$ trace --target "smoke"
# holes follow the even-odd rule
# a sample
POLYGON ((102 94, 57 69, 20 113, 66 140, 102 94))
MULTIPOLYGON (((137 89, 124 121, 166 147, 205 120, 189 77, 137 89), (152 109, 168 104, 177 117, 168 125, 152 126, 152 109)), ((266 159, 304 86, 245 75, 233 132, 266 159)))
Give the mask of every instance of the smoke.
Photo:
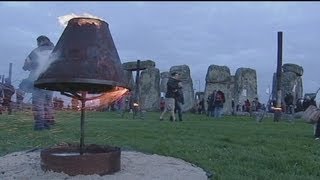
POLYGON ((66 27, 68 23, 69 20, 73 18, 79 17, 83 17, 92 18, 99 19, 105 21, 102 18, 92 15, 88 13, 83 13, 83 15, 77 15, 73 13, 69 14, 63 16, 59 16, 58 19, 59 22, 61 26, 66 27))
POLYGON ((52 62, 52 60, 56 58, 54 58, 55 54, 51 54, 52 50, 36 49, 35 52, 37 56, 37 67, 34 71, 30 72, 30 76, 32 76, 32 79, 38 79, 39 75, 45 71, 46 71, 48 67, 49 67, 52 62))

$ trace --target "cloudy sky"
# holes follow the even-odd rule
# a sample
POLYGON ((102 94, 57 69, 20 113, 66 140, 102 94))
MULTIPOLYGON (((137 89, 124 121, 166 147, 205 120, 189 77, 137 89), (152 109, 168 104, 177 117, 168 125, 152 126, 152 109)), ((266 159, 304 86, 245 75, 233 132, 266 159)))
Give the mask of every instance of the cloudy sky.
POLYGON ((276 71, 277 57, 277 31, 283 31, 283 63, 292 63, 300 65, 304 68, 303 82, 304 92, 313 92, 320 87, 319 65, 320 45, 320 2, 314 2, 169 2, 137 2, 0 2, 0 20, 1 24, 0 35, 1 63, 0 72, 8 77, 9 63, 13 63, 13 83, 16 87, 22 79, 28 76, 28 72, 22 70, 24 59, 36 46, 36 38, 40 35, 47 35, 55 45, 64 29, 59 20, 67 15, 73 14, 78 15, 89 14, 99 17, 107 22, 122 62, 151 59, 156 62, 156 66, 161 72, 166 71, 172 66, 185 64, 189 66, 194 84, 194 88, 198 90, 200 80, 200 89, 204 91, 205 78, 209 65, 225 65, 229 67, 233 76, 239 67, 253 68, 257 71, 258 87, 258 93, 261 100, 266 101, 267 97, 265 92, 268 86, 272 86, 272 75, 276 71))

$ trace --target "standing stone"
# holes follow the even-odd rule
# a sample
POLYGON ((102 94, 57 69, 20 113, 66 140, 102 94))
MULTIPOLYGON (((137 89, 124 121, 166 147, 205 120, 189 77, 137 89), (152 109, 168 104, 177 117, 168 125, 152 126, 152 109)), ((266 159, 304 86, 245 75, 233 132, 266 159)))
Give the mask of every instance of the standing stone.
MULTIPOLYGON (((123 69, 127 70, 136 71, 137 69, 137 61, 130 61, 132 62, 127 62, 122 64, 123 69)), ((152 68, 155 67, 155 62, 151 60, 146 60, 144 61, 140 61, 140 69, 152 68)))
POLYGON ((124 74, 126 83, 131 90, 132 91, 134 91, 134 87, 135 85, 133 77, 133 75, 132 71, 130 71, 124 70, 124 74))
POLYGON ((142 109, 148 111, 155 111, 159 109, 160 99, 160 86, 159 88, 160 80, 160 73, 159 69, 153 67, 149 67, 141 72, 140 81, 140 101, 142 109))
POLYGON ((205 95, 204 93, 205 107, 207 110, 208 106, 207 100, 209 95, 211 95, 214 90, 218 91, 219 90, 223 92, 224 93, 226 102, 225 101, 223 110, 224 114, 230 114, 231 112, 231 102, 233 89, 234 85, 232 75, 231 77, 230 69, 226 66, 210 65, 208 68, 206 76, 205 95))
MULTIPOLYGON (((294 97, 294 102, 295 104, 296 100, 303 97, 303 88, 302 81, 303 69, 301 66, 294 64, 287 63, 282 66, 283 72, 282 71, 281 82, 282 82, 281 87, 281 92, 282 102, 284 102, 284 98, 286 94, 290 92, 294 97)), ((276 97, 276 90, 275 92, 276 84, 276 73, 274 73, 273 77, 273 81, 272 96, 274 100, 276 97)))
POLYGON ((164 94, 166 93, 167 89, 167 83, 170 76, 170 73, 168 72, 164 72, 160 73, 161 80, 160 83, 160 92, 164 94))
POLYGON ((226 82, 230 81, 230 69, 226 66, 210 65, 208 68, 206 76, 206 82, 209 83, 219 83, 226 82))
POLYGON ((244 101, 248 99, 251 103, 252 102, 254 98, 258 97, 257 92, 257 79, 256 72, 254 69, 248 68, 238 68, 235 75, 235 91, 234 95, 235 103, 239 103, 244 104, 244 101))
POLYGON ((177 72, 181 74, 182 87, 184 98, 184 105, 182 105, 182 111, 186 111, 191 110, 194 104, 194 97, 193 82, 191 78, 189 66, 185 65, 181 65, 179 66, 172 66, 170 69, 170 74, 173 72, 177 72))
POLYGON ((297 84, 295 90, 295 97, 294 95, 295 99, 293 100, 298 100, 298 99, 303 97, 303 87, 302 78, 300 75, 299 78, 298 76, 296 80, 297 84))
POLYGON ((300 66, 295 64, 287 63, 285 64, 283 64, 282 68, 284 73, 285 72, 292 72, 296 74, 298 76, 302 76, 303 74, 303 68, 300 66))

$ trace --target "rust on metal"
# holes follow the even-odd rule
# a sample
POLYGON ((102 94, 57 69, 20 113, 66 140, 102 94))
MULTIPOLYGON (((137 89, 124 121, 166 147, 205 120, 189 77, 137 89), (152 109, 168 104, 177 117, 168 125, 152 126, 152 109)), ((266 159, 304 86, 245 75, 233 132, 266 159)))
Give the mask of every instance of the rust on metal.
POLYGON ((97 174, 102 175, 111 174, 116 172, 120 170, 120 162, 121 152, 120 148, 116 147, 95 145, 96 144, 91 144, 84 147, 84 152, 81 156, 79 150, 79 145, 58 146, 42 150, 41 153, 41 168, 45 171, 51 170, 55 172, 62 172, 67 174, 71 176, 80 175, 80 174, 85 175, 97 174))
POLYGON ((34 86, 43 89, 64 92, 76 92, 85 91, 92 94, 97 93, 101 93, 111 91, 116 87, 121 87, 128 88, 125 78, 121 62, 107 23, 99 19, 87 18, 74 18, 69 21, 67 26, 63 32, 50 56, 49 60, 51 63, 47 69, 43 72, 35 82, 34 86))

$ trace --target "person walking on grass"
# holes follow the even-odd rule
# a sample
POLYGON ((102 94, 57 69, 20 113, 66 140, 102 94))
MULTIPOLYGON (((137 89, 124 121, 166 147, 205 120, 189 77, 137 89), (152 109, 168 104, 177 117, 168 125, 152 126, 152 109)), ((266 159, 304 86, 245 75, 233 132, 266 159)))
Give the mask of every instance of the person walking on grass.
POLYGON ((180 74, 176 72, 173 72, 167 83, 167 90, 165 96, 165 108, 163 112, 161 113, 160 117, 160 121, 164 120, 163 119, 163 117, 166 113, 168 111, 172 117, 173 121, 176 121, 175 112, 174 114, 175 106, 175 94, 178 90, 182 88, 180 80, 180 74))
POLYGON ((50 129, 50 125, 54 125, 55 123, 53 111, 53 105, 52 101, 53 97, 53 91, 50 91, 37 88, 33 86, 34 81, 36 81, 41 72, 45 70, 45 66, 48 65, 49 57, 51 53, 54 48, 53 44, 48 37, 44 36, 39 36, 37 39, 37 43, 38 47, 33 50, 27 57, 24 63, 23 70, 30 71, 29 76, 26 81, 22 81, 19 87, 24 87, 28 90, 26 92, 32 93, 32 107, 34 118, 34 130, 37 131, 41 130, 50 129), (27 82, 28 86, 24 83, 27 82))
MULTIPOLYGON (((175 106, 174 113, 178 113, 179 122, 180 121, 182 121, 182 107, 181 107, 184 103, 184 98, 182 89, 178 89, 178 91, 176 91, 175 96, 175 106)), ((173 119, 171 115, 170 117, 170 121, 174 120, 173 119)))

